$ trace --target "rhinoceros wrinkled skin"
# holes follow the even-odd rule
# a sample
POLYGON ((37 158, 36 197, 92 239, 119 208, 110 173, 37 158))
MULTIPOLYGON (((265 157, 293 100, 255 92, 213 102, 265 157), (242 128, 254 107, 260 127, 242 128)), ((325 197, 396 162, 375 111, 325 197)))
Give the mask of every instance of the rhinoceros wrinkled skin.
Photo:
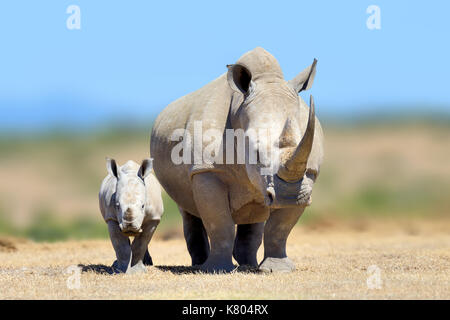
POLYGON ((145 272, 145 265, 152 265, 152 260, 148 251, 148 245, 160 220, 163 213, 163 204, 160 185, 152 172, 152 159, 144 159, 141 166, 130 160, 119 168, 114 159, 106 159, 108 175, 103 180, 99 194, 99 202, 101 214, 108 226, 111 241, 115 251, 117 260, 113 264, 113 269, 117 272, 124 272, 128 273, 145 272), (134 237, 133 243, 129 239, 130 235, 134 237))
MULTIPOLYGON (((318 175, 323 157, 323 133, 314 111, 314 102, 311 96, 310 107, 299 97, 298 93, 311 87, 316 71, 316 61, 292 80, 286 81, 277 60, 263 48, 257 48, 243 55, 235 64, 227 66, 229 71, 198 90, 183 97, 168 105, 157 118, 152 131, 150 148, 154 163, 154 171, 162 186, 178 205, 183 218, 184 234, 193 265, 200 265, 200 269, 208 272, 233 271, 232 256, 241 265, 258 266, 256 254, 264 236, 264 259, 258 268, 263 271, 293 271, 294 265, 286 254, 286 241, 291 230, 311 200, 312 187, 318 175), (225 139, 227 129, 242 130, 247 133, 252 129, 266 129, 271 132, 269 138, 249 137, 248 145, 260 152, 258 162, 251 164, 247 157, 244 164, 225 162, 184 162, 180 164, 174 162, 172 152, 180 142, 173 139, 174 131, 181 128, 195 138, 198 122, 203 132, 213 128, 223 134, 221 147, 224 153, 227 146, 225 139), (270 167, 272 159, 279 159, 278 166, 274 165, 272 171, 262 174, 261 168, 270 167)), ((207 147, 207 139, 202 138, 201 147, 207 147)), ((187 156, 193 158, 195 145, 187 156)))

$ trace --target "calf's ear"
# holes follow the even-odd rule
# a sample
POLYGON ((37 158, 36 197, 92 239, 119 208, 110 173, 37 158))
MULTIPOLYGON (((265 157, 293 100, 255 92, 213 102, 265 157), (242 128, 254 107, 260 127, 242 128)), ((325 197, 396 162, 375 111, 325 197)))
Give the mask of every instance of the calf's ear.
POLYGON ((227 65, 228 71, 227 76, 227 80, 231 88, 235 91, 241 92, 245 95, 249 90, 252 78, 251 72, 244 66, 239 64, 235 64, 231 65, 227 65))
POLYGON ((106 164, 107 170, 109 174, 115 176, 117 179, 119 176, 119 174, 116 162, 114 159, 106 158, 106 164))
POLYGON ((309 90, 312 86, 315 77, 317 60, 315 58, 312 64, 312 65, 308 67, 301 72, 294 78, 293 79, 288 81, 288 84, 298 93, 305 90, 309 90))
POLYGON ((144 180, 151 172, 153 167, 153 159, 149 158, 143 160, 141 165, 138 171, 138 176, 142 179, 144 180))

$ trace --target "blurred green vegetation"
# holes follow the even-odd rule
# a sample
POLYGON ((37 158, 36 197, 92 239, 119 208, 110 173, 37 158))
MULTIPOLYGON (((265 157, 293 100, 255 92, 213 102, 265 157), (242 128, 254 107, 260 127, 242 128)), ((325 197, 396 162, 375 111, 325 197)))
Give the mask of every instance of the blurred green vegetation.
POLYGON ((93 219, 82 217, 75 218, 68 221, 64 221, 57 215, 50 211, 40 210, 34 216, 31 222, 25 227, 17 227, 5 218, 5 215, 0 213, 0 234, 4 234, 19 237, 28 238, 35 241, 47 241, 51 242, 60 240, 75 239, 104 238, 108 236, 107 229, 105 229, 105 225, 93 219))
MULTIPOLYGON (((59 214, 47 209, 39 209, 33 216, 31 222, 24 227, 20 227, 12 223, 8 220, 3 211, 0 211, 0 235, 6 235, 23 238, 27 238, 38 242, 42 241, 51 242, 65 240, 77 240, 97 238, 108 238, 109 236, 106 223, 101 218, 98 212, 90 216, 99 216, 98 219, 84 215, 67 219, 63 219, 59 214)), ((168 195, 164 193, 163 199, 165 210, 164 216, 157 230, 170 233, 176 225, 181 226, 181 217, 179 214, 176 203, 170 199, 168 195)))
MULTIPOLYGON (((307 208, 299 223, 307 225, 326 220, 340 220, 402 218, 441 218, 450 216, 450 166, 450 119, 434 121, 372 121, 349 124, 336 123, 324 124, 326 156, 313 195, 313 205, 307 208)), ((122 165, 128 158, 138 162, 149 155, 149 129, 115 127, 92 132, 51 132, 37 135, 7 136, 0 137, 0 233, 29 238, 38 241, 53 241, 71 239, 108 238, 107 228, 101 217, 98 207, 97 193, 102 180, 106 174, 105 157, 113 157, 122 165), (8 179, 20 180, 13 185, 8 179)), ((157 234, 182 230, 181 218, 176 204, 164 193, 165 212, 157 234)))

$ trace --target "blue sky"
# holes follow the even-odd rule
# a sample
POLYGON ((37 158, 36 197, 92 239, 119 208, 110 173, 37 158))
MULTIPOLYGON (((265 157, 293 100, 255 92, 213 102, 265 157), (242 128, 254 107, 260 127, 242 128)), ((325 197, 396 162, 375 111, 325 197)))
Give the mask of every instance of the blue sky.
POLYGON ((310 93, 314 94, 319 115, 357 115, 372 111, 395 111, 406 112, 411 109, 438 109, 445 112, 450 110, 449 76, 450 72, 449 1, 189 1, 146 1, 56 0, 38 1, 8 0, 0 3, 0 110, 2 114, 0 125, 8 130, 61 124, 75 126, 100 122, 106 119, 122 117, 146 119, 155 115, 173 100, 200 87, 226 71, 225 65, 235 62, 243 53, 260 45, 277 57, 286 78, 292 78, 315 59, 319 59, 316 80, 310 93), (70 30, 66 28, 67 7, 74 4, 81 8, 81 30, 70 30), (381 8, 381 30, 368 30, 366 8, 373 3, 381 8))

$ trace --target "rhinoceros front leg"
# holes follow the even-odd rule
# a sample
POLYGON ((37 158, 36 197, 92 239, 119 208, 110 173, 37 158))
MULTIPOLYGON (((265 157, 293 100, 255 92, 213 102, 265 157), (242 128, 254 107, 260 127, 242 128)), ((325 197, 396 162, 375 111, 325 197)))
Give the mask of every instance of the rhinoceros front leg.
POLYGON ((115 271, 123 272, 125 273, 128 269, 130 263, 131 257, 131 247, 130 243, 129 238, 122 233, 119 226, 117 222, 113 221, 108 221, 108 229, 111 241, 116 254, 116 260, 112 266, 115 271))
POLYGON ((130 268, 126 273, 137 273, 146 272, 145 264, 149 262, 149 259, 151 263, 151 258, 148 252, 148 246, 151 239, 160 221, 161 220, 151 220, 146 222, 142 229, 142 233, 135 237, 131 245, 132 255, 130 268))
POLYGON ((286 245, 287 239, 292 229, 300 217, 304 210, 304 208, 288 208, 282 209, 274 210, 267 221, 264 230, 264 259, 259 268, 262 272, 290 272, 295 270, 295 264, 287 257, 286 250, 286 245))
POLYGON ((214 175, 210 173, 202 173, 193 176, 193 193, 196 206, 210 240, 210 253, 207 259, 200 267, 204 272, 231 272, 234 268, 232 258, 235 230, 235 225, 230 212, 228 200, 228 191, 226 185, 214 175))
POLYGON ((233 255, 237 262, 241 265, 248 265, 254 267, 258 267, 257 258, 257 251, 261 244, 264 228, 264 223, 257 223, 253 224, 248 224, 238 225, 236 237, 234 245, 233 255))
POLYGON ((206 231, 204 227, 201 219, 194 216, 185 211, 180 208, 183 220, 183 227, 184 235, 189 253, 191 257, 193 267, 194 265, 200 265, 204 263, 208 257, 210 250, 209 242, 206 231))

